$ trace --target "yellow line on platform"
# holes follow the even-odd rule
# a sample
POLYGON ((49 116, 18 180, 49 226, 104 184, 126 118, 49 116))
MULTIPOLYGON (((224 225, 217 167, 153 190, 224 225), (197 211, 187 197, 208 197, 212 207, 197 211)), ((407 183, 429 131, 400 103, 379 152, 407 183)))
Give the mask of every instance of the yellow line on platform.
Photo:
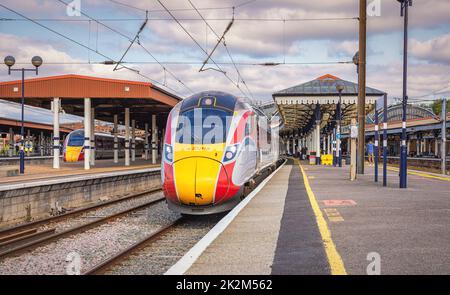
MULTIPOLYGON (((450 181, 450 177, 439 176, 430 174, 413 171, 408 171, 408 174, 419 176, 426 178, 437 179, 439 180, 450 181)), ((397 168, 391 167, 387 167, 388 170, 397 172, 400 170, 397 168)))
POLYGON ((303 178, 308 197, 312 207, 322 239, 327 257, 331 270, 332 275, 347 275, 344 265, 343 261, 340 255, 337 250, 335 245, 331 237, 331 234, 326 221, 321 211, 315 196, 313 192, 309 183, 307 175, 302 165, 296 160, 300 168, 303 175, 303 178))

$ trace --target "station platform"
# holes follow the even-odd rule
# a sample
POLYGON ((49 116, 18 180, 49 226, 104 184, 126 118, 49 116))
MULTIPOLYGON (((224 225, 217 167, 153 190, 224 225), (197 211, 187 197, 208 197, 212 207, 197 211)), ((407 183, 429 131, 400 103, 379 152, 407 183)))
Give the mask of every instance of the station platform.
MULTIPOLYGON (((21 175, 0 178, 0 188, 6 185, 36 181, 38 180, 57 179, 67 178, 69 176, 74 176, 98 174, 119 171, 129 171, 137 169, 153 168, 161 166, 159 163, 152 164, 151 160, 145 160, 141 158, 136 158, 136 161, 130 162, 130 166, 124 166, 124 159, 119 159, 119 163, 113 163, 113 159, 96 160, 95 166, 91 166, 91 169, 87 170, 84 169, 84 162, 82 161, 74 163, 68 163, 61 161, 59 170, 52 168, 52 164, 39 164, 31 163, 25 165, 25 174, 21 175)), ((10 167, 17 167, 15 166, 7 166, 10 167)))
POLYGON ((450 253, 448 245, 450 238, 450 178, 423 173, 408 175, 408 189, 398 189, 398 172, 390 170, 388 176, 388 187, 383 187, 381 182, 374 183, 373 167, 366 167, 366 173, 353 182, 349 180, 349 167, 313 166, 290 159, 240 211, 227 227, 198 254, 188 253, 166 274, 176 274, 189 257, 198 257, 181 273, 214 275, 265 274, 444 274, 450 274, 450 253))

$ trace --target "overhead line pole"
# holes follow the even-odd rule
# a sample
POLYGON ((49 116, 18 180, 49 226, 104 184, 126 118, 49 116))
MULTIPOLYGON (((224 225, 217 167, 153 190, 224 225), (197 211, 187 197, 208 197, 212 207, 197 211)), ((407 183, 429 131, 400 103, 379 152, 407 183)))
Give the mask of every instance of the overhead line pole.
POLYGON ((404 29, 403 68, 403 94, 402 105, 403 109, 402 120, 401 148, 400 159, 400 181, 399 188, 407 188, 407 155, 406 138, 407 136, 406 132, 407 110, 407 102, 408 98, 407 93, 407 83, 408 47, 408 7, 412 5, 412 0, 398 0, 401 5, 401 16, 404 17, 404 29))
POLYGON ((387 115, 387 93, 385 93, 383 99, 383 186, 387 186, 387 124, 388 120, 387 115))
POLYGON ((357 169, 357 174, 364 174, 365 146, 365 99, 366 77, 366 35, 367 13, 367 0, 360 0, 359 9, 359 17, 360 15, 359 24, 359 42, 358 81, 358 93, 357 110, 358 126, 357 169))

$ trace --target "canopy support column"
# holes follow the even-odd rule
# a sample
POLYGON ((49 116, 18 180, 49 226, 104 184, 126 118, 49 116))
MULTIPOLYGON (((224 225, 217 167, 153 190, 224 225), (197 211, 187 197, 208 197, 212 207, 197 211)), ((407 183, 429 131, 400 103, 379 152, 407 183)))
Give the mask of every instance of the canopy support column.
POLYGON ((135 162, 136 158, 136 152, 135 148, 136 142, 135 132, 136 126, 136 121, 134 119, 130 122, 132 122, 131 145, 131 161, 134 162, 135 162))
POLYGON ((125 166, 130 166, 130 110, 129 108, 125 108, 125 166))
POLYGON ((53 152, 53 168, 55 169, 59 169, 60 167, 60 140, 59 135, 60 137, 59 123, 59 119, 60 99, 58 98, 53 98, 53 152))
POLYGON ((11 128, 9 128, 9 157, 12 157, 14 155, 15 151, 15 145, 13 129, 11 128))
POLYGON ((91 125, 92 127, 91 121, 92 117, 91 116, 91 99, 89 98, 85 98, 84 101, 84 169, 89 171, 90 167, 90 162, 91 150, 90 143, 91 125))
POLYGON ((149 131, 148 133, 149 129, 149 124, 147 123, 145 123, 145 157, 144 155, 145 160, 148 160, 149 158, 149 131))
POLYGON ((116 114, 114 114, 114 131, 113 129, 114 137, 114 163, 118 163, 119 150, 118 133, 118 115, 116 114))
POLYGON ((157 132, 156 119, 156 115, 152 115, 152 164, 156 164, 157 160, 157 132))
POLYGON ((91 110, 91 122, 90 145, 91 149, 90 164, 91 166, 95 166, 96 149, 95 142, 95 108, 92 107, 91 110))

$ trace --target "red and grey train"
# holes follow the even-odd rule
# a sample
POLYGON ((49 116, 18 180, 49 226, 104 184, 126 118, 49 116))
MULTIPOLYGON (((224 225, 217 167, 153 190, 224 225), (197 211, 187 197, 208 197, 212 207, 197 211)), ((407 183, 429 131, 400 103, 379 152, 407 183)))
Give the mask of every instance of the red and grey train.
POLYGON ((217 213, 230 210, 245 196, 248 187, 252 187, 255 178, 268 169, 274 169, 279 158, 279 134, 280 122, 277 116, 270 120, 262 111, 243 100, 232 95, 222 92, 211 91, 197 94, 183 100, 174 107, 168 117, 165 136, 162 164, 162 187, 170 209, 183 214, 199 215, 217 213))

